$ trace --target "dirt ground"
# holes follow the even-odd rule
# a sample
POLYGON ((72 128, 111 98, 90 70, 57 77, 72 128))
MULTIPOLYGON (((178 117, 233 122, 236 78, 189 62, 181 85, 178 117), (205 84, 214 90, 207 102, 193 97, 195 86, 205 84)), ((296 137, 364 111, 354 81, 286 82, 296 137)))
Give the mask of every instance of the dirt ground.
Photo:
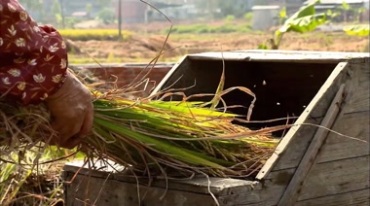
MULTIPOLYGON (((166 44, 164 54, 160 61, 176 61, 182 56, 189 53, 195 53, 209 51, 219 51, 238 50, 255 49, 262 43, 272 37, 272 33, 259 33, 255 32, 243 34, 238 33, 222 34, 172 34, 166 44)), ((130 39, 122 42, 112 41, 76 41, 75 44, 84 51, 82 54, 74 54, 72 59, 95 58, 102 61, 115 62, 145 62, 155 57, 162 47, 165 41, 166 34, 159 35, 157 34, 137 34, 130 39)), ((338 32, 322 32, 319 31, 305 34, 289 33, 285 35, 281 44, 280 49, 285 50, 331 51, 359 52, 363 52, 369 43, 368 37, 361 37, 347 36, 346 34, 338 32)))

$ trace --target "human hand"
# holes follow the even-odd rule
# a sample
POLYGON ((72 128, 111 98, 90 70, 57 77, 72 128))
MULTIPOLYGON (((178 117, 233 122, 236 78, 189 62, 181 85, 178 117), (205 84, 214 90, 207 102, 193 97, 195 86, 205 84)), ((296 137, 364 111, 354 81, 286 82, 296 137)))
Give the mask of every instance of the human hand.
POLYGON ((61 88, 57 92, 46 99, 46 104, 51 114, 52 121, 51 123, 54 130, 58 132, 57 137, 51 140, 51 143, 70 149, 78 145, 81 141, 81 139, 91 131, 93 122, 93 111, 92 96, 89 90, 71 73, 67 72, 66 80, 61 88))

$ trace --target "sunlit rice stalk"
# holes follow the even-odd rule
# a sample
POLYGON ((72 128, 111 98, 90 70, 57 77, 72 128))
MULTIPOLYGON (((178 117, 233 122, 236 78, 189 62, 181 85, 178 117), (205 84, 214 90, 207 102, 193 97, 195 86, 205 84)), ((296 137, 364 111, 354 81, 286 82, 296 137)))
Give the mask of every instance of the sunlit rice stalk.
MULTIPOLYGON (((118 96, 112 97, 99 97, 94 101, 95 111, 95 119, 94 126, 95 137, 86 138, 88 144, 94 148, 104 145, 108 157, 110 156, 123 165, 128 165, 145 170, 149 166, 142 163, 155 160, 164 161, 168 163, 160 166, 174 169, 175 165, 167 164, 172 161, 184 163, 180 167, 186 170, 190 168, 217 176, 243 176, 251 170, 255 169, 256 165, 260 166, 278 142, 270 137, 256 135, 248 136, 249 129, 231 123, 238 115, 221 112, 214 109, 200 107, 203 103, 179 102, 169 102, 154 100, 135 101, 122 98, 118 96), (126 150, 133 145, 140 145, 141 151, 144 147, 147 153, 143 156, 140 150, 126 150), (224 138, 231 133, 241 135, 236 139, 224 138), (254 161, 241 167, 232 167, 242 162, 254 161), (122 149, 117 144, 126 145, 122 149), (119 158, 120 153, 126 158, 119 158)), ((159 173, 157 165, 152 164, 150 169, 159 173)))
MULTIPOLYGON (((195 174, 204 174, 217 177, 237 177, 242 178, 255 175, 275 148, 277 141, 264 132, 253 131, 244 127, 232 123, 241 116, 217 110, 214 106, 218 103, 214 101, 211 105, 207 102, 169 101, 162 101, 160 97, 156 98, 140 98, 133 100, 128 98, 119 90, 115 91, 99 88, 90 88, 94 97, 94 118, 93 133, 84 139, 83 150, 92 157, 110 159, 128 168, 138 176, 189 177, 195 174)), ((20 198, 20 192, 25 182, 39 168, 29 167, 40 162, 40 158, 45 157, 49 160, 65 156, 74 151, 50 149, 47 144, 52 137, 56 135, 49 123, 49 115, 47 109, 42 105, 24 107, 16 104, 10 104, 5 100, 0 99, 0 153, 0 180, 4 183, 0 187, 0 199, 15 199, 20 198), (18 179, 11 175, 15 172, 19 175, 18 179), (8 164, 1 160, 11 160, 8 164), (44 155, 39 155, 41 150, 44 155)), ((53 201, 53 193, 49 198, 41 201, 53 201)), ((217 101, 222 99, 222 95, 218 94, 217 101)), ((240 89, 248 93, 247 89, 240 89)))
MULTIPOLYGON (((160 175, 159 166, 167 168, 170 174, 172 169, 181 167, 185 171, 194 170, 201 171, 214 176, 243 176, 257 165, 262 165, 264 160, 273 149, 277 141, 268 137, 256 135, 248 135, 250 130, 232 123, 238 115, 221 112, 214 109, 200 107, 202 102, 169 102, 157 100, 131 100, 115 95, 104 96, 99 93, 93 93, 96 97, 94 104, 95 110, 94 133, 85 139, 89 149, 94 151, 96 155, 103 153, 104 156, 124 165, 134 167, 136 171, 145 170, 149 167, 153 174, 160 175), (232 167, 239 164, 252 159, 254 161, 241 167, 232 167), (226 138, 231 134, 240 134, 240 138, 226 138), (175 165, 167 164, 172 161, 175 165), (158 161, 160 165, 154 163, 158 161), (181 161, 181 166, 177 165, 181 161)), ((0 128, 8 131, 3 135, 10 135, 10 142, 4 143, 6 145, 22 145, 21 142, 26 143, 42 141, 47 142, 53 134, 48 123, 48 112, 43 106, 35 106, 26 108, 6 105, 7 109, 5 113, 7 119, 0 128), (4 124, 12 124, 12 128, 6 128, 4 124), (20 127, 23 134, 18 133, 16 127, 20 127)), ((18 146, 12 146, 13 151, 18 146)))
MULTIPOLYGON (((74 40, 107 40, 116 39, 118 34, 118 31, 114 29, 62 29, 58 30, 64 38, 66 38, 74 40)), ((122 39, 124 40, 130 38, 133 34, 132 32, 124 30, 123 32, 122 30, 122 39)))

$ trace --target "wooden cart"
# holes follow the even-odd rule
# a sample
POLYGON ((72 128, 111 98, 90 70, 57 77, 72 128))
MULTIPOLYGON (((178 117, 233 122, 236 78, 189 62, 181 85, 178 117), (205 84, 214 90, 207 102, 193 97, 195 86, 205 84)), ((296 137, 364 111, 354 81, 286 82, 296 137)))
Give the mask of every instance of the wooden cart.
MULTIPOLYGON (((215 92, 220 78, 224 59, 226 71, 226 87, 235 86, 245 86, 256 92, 257 100, 252 117, 256 121, 291 116, 299 116, 295 121, 296 125, 284 134, 278 146, 256 177, 244 180, 236 179, 210 178, 198 177, 188 180, 172 180, 167 183, 163 180, 152 180, 149 188, 145 180, 126 177, 108 167, 94 170, 80 167, 79 162, 65 165, 64 179, 68 180, 75 177, 73 182, 65 184, 66 205, 101 205, 107 206, 126 205, 167 206, 188 205, 192 206, 225 205, 260 205, 264 206, 275 205, 283 206, 296 205, 346 205, 369 205, 370 192, 369 181, 370 172, 369 157, 369 97, 370 67, 369 54, 361 53, 337 53, 286 51, 237 51, 220 53, 206 53, 187 55, 169 71, 154 92, 170 87, 175 88, 185 88, 193 85, 186 94, 215 92)), ((233 92, 224 97, 228 103, 249 105, 251 98, 243 93, 233 92)), ((256 128, 286 123, 284 122, 254 124, 256 128)), ((233 112, 241 113, 246 112, 241 109, 233 112)))

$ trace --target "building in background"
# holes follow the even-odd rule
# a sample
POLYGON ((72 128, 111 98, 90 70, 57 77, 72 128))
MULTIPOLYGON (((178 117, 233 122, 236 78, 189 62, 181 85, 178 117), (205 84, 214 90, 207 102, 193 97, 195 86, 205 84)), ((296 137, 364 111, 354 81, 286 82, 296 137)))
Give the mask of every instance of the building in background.
MULTIPOLYGON (((334 21, 339 22, 351 22, 355 21, 364 22, 364 21, 369 22, 369 0, 321 0, 320 3, 315 6, 317 12, 325 12, 329 10, 331 10, 338 13, 339 14, 335 19, 334 21)), ((304 2, 304 4, 308 4, 314 0, 308 0, 304 2)))
POLYGON ((252 29, 255 30, 267 30, 274 26, 277 26, 279 23, 279 13, 281 9, 281 6, 277 5, 257 5, 252 7, 253 14, 252 23, 252 29))

